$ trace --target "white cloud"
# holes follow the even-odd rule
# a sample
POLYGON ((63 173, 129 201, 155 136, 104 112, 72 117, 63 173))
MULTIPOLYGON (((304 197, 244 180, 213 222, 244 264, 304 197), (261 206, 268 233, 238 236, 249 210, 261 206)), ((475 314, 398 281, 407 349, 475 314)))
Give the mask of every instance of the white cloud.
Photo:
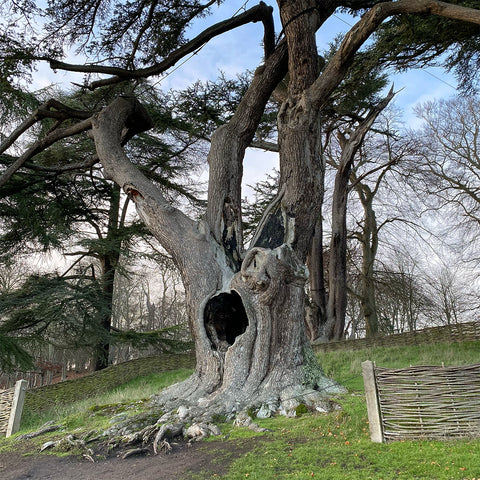
POLYGON ((244 162, 244 173, 242 185, 242 190, 243 196, 252 197, 253 191, 249 186, 254 184, 264 179, 267 174, 271 174, 274 170, 279 168, 278 154, 270 152, 267 152, 251 148, 246 151, 244 162))

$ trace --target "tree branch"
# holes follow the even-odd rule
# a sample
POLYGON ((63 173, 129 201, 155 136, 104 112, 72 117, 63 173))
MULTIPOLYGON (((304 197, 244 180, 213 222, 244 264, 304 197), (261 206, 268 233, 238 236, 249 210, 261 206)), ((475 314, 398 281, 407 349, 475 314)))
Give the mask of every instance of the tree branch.
POLYGON ((25 163, 24 167, 31 170, 49 173, 63 173, 71 171, 85 170, 90 168, 94 166, 99 160, 97 155, 93 155, 92 157, 88 159, 81 162, 72 163, 67 165, 60 165, 51 167, 47 167, 33 164, 29 163, 25 163))
POLYGON ((151 127, 151 120, 145 110, 134 97, 119 97, 92 119, 92 131, 98 156, 104 168, 104 177, 115 181, 133 201, 141 218, 167 251, 177 253, 182 246, 184 237, 196 228, 196 223, 170 204, 155 185, 134 165, 129 160, 122 147, 125 130, 134 127, 128 137, 134 132, 138 133, 151 127))
POLYGON ((147 78, 151 76, 158 75, 170 68, 187 55, 194 52, 213 38, 228 31, 251 22, 262 21, 265 29, 264 43, 265 49, 265 56, 267 57, 272 53, 274 46, 274 35, 272 13, 273 9, 265 4, 264 2, 260 2, 257 6, 253 7, 245 12, 227 20, 220 22, 205 30, 192 40, 171 53, 161 62, 155 65, 142 69, 132 70, 116 67, 97 65, 75 65, 48 58, 41 58, 50 62, 50 68, 75 72, 113 75, 112 77, 93 82, 86 87, 91 90, 104 86, 116 84, 129 79, 147 78))
POLYGON ((90 129, 92 125, 92 120, 89 118, 69 127, 55 130, 44 138, 37 141, 23 154, 13 163, 7 168, 0 178, 0 187, 6 184, 19 168, 23 166, 27 160, 31 159, 35 155, 60 140, 80 133, 90 129))
POLYGON ((238 267, 240 260, 243 240, 241 212, 241 184, 245 149, 250 145, 266 105, 273 91, 286 74, 287 68, 287 43, 283 41, 257 70, 248 89, 229 122, 217 129, 212 136, 210 151, 208 157, 209 167, 209 177, 207 211, 207 222, 215 238, 227 250, 238 267))
POLYGON ((32 126, 37 122, 44 118, 55 118, 62 121, 69 118, 86 119, 90 117, 93 113, 73 109, 54 99, 49 99, 48 101, 41 105, 20 125, 14 130, 0 146, 0 154, 5 152, 9 147, 13 145, 16 140, 32 126))
POLYGON ((354 26, 346 35, 338 50, 328 63, 322 74, 306 92, 307 99, 319 109, 325 103, 331 94, 343 79, 353 61, 355 55, 361 46, 386 18, 394 15, 405 14, 432 14, 452 19, 473 23, 480 25, 480 10, 456 5, 436 0, 400 0, 393 2, 379 3, 372 7, 354 26))
POLYGON ((366 117, 354 131, 349 139, 347 139, 342 135, 339 139, 341 145, 342 151, 341 159, 339 169, 351 169, 348 165, 352 162, 355 155, 372 125, 380 113, 384 110, 395 94, 392 87, 387 96, 371 109, 366 117))
POLYGON ((265 151, 273 152, 278 153, 279 151, 279 147, 278 142, 272 142, 264 140, 255 140, 250 143, 250 147, 264 150, 265 151))

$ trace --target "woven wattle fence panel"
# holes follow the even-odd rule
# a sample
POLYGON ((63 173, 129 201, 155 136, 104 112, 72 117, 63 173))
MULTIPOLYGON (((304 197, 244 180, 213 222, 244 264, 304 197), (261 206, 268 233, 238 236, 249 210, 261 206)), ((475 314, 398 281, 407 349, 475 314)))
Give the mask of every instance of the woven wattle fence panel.
POLYGON ((420 345, 445 342, 446 343, 474 341, 480 340, 480 322, 470 322, 427 328, 417 331, 400 333, 384 336, 337 341, 325 343, 313 343, 312 347, 316 353, 343 350, 357 350, 378 347, 390 347, 401 346, 420 345))
POLYGON ((5 436, 7 429, 9 420, 15 391, 15 387, 0 392, 0 436, 5 436))
POLYGON ((384 440, 415 439, 423 438, 436 439, 451 437, 480 437, 480 364, 452 367, 435 366, 394 369, 375 367, 375 372, 384 440))

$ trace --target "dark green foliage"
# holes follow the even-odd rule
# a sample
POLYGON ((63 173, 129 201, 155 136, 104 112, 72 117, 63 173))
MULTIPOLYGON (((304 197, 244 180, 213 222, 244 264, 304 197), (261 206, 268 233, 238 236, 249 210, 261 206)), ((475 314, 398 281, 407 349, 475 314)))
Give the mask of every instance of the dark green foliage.
POLYGON ((0 332, 0 372, 24 371, 33 368, 33 358, 22 345, 24 339, 5 335, 0 332))
MULTIPOLYGON (((171 92, 170 108, 174 116, 173 125, 191 134, 196 139, 209 139, 215 129, 229 121, 243 97, 252 79, 252 72, 247 72, 232 79, 228 79, 223 73, 214 81, 198 82, 182 91, 171 92)), ((267 105, 256 132, 256 140, 274 138, 276 130, 276 119, 279 103, 271 100, 267 105)))
MULTIPOLYGON (((347 122, 355 122, 371 108, 381 100, 381 93, 388 83, 388 76, 382 68, 377 59, 369 50, 358 52, 352 65, 344 79, 330 99, 330 105, 325 107, 324 112, 326 116, 325 121, 331 125, 336 125, 347 122)), ((329 50, 324 54, 326 63, 333 56, 340 46, 343 36, 338 36, 330 45, 329 50)))
POLYGON ((0 294, 0 318, 4 319, 0 326, 0 343, 5 354, 0 354, 0 370, 10 369, 17 365, 31 368, 31 357, 20 345, 20 341, 27 343, 35 350, 34 346, 49 343, 61 348, 95 350, 99 344, 128 344, 140 350, 154 349, 160 352, 181 352, 192 348, 191 342, 183 340, 185 334, 183 326, 168 327, 154 332, 117 331, 108 331, 101 326, 102 319, 110 315, 110 299, 102 294, 101 285, 95 278, 87 276, 88 270, 75 276, 63 277, 55 275, 36 275, 28 277, 20 289, 0 294), (16 334, 18 338, 11 337, 16 334))
POLYGON ((28 76, 32 67, 32 58, 34 54, 32 46, 28 46, 25 35, 19 33, 15 24, 1 27, 3 27, 0 31, 0 56, 3 60, 0 63, 0 86, 3 86, 2 90, 10 93, 14 92, 14 82, 17 82, 19 78, 23 78, 28 76))
POLYGON ((29 175, 17 174, 10 182, 0 189, 0 215, 0 223, 3 233, 0 237, 0 250, 3 256, 9 252, 17 253, 35 250, 48 250, 61 247, 62 243, 72 236, 73 232, 70 227, 78 216, 80 207, 75 201, 75 197, 66 196, 65 184, 60 185, 59 178, 52 176, 48 177, 34 174, 29 175))
POLYGON ((236 80, 228 79, 222 74, 216 81, 198 82, 183 91, 174 92, 172 105, 174 114, 177 119, 181 119, 185 125, 188 125, 192 133, 201 138, 208 138, 216 128, 225 123, 232 117, 248 86, 249 79, 246 75, 238 77, 236 80))
MULTIPOLYGON (((413 67, 424 67, 430 65, 443 65, 447 70, 454 71, 464 92, 471 92, 477 89, 479 84, 478 73, 480 69, 480 51, 478 47, 480 40, 480 26, 432 15, 402 15, 393 18, 383 24, 377 31, 375 37, 375 44, 371 51, 372 55, 377 58, 380 64, 393 67, 399 71, 403 71, 413 67)), ((467 7, 478 8, 478 0, 452 0, 451 3, 467 7)))
POLYGON ((53 20, 47 25, 47 30, 58 43, 59 48, 73 44, 82 45, 81 50, 85 50, 92 57, 116 58, 115 64, 125 66, 142 66, 157 62, 167 55, 172 49, 185 42, 184 32, 191 19, 208 12, 207 5, 214 2, 203 2, 196 0, 187 2, 160 0, 149 2, 129 2, 105 0, 88 0, 81 2, 70 0, 49 0, 46 13, 53 20), (135 52, 137 58, 133 62, 133 56, 128 52, 135 52))
POLYGON ((99 327, 99 320, 109 307, 103 301, 98 283, 92 277, 89 281, 79 275, 75 282, 55 275, 35 275, 26 279, 22 287, 12 292, 8 292, 0 294, 0 317, 4 319, 0 326, 0 334, 14 334, 38 343, 48 342, 58 346, 76 348, 95 345, 102 335, 102 331, 99 327))
MULTIPOLYGON (((20 253, 47 252, 52 250, 75 251, 73 264, 63 276, 57 274, 31 277, 18 292, 2 295, 0 302, 0 315, 3 329, 13 334, 20 332, 26 338, 72 348, 87 348, 96 353, 98 368, 103 368, 107 363, 109 343, 123 341, 144 349, 153 345, 162 350, 175 350, 189 348, 170 332, 135 336, 134 332, 111 335, 110 329, 113 294, 113 283, 116 273, 127 273, 119 266, 120 255, 130 255, 133 246, 139 238, 148 236, 145 226, 138 221, 127 223, 122 217, 119 188, 104 179, 98 168, 62 171, 63 167, 75 163, 80 163, 93 154, 93 144, 84 134, 61 142, 38 154, 5 185, 0 190, 0 256, 7 259, 20 253)), ((126 148, 142 169, 164 192, 173 201, 182 196, 198 207, 199 203, 188 184, 181 183, 186 171, 195 165, 196 137, 191 136, 187 128, 177 130, 170 114, 168 99, 151 93, 145 94, 147 105, 155 120, 155 126, 152 131, 130 142, 126 148)), ((104 91, 90 93, 81 93, 62 99, 69 107, 90 112, 96 111, 109 101, 110 96, 104 91)), ((52 120, 46 119, 40 123, 40 134, 49 130, 54 124, 52 120)), ((3 155, 0 159, 6 167, 16 159, 9 155, 3 155)), ((107 89, 117 95, 124 86, 107 89)))

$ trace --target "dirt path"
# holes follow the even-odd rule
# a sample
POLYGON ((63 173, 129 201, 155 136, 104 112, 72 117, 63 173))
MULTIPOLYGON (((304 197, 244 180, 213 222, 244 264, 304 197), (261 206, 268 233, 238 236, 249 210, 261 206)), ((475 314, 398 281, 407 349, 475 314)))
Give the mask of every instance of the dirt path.
POLYGON ((94 463, 73 457, 65 457, 61 458, 51 455, 44 455, 24 456, 19 452, 0 453, 0 479, 5 480, 131 480, 186 480, 194 474, 200 474, 197 478, 206 479, 211 477, 215 473, 219 475, 226 472, 231 461, 235 460, 242 448, 227 442, 214 442, 194 444, 190 447, 178 446, 168 455, 162 454, 155 456, 138 456, 125 459, 113 458, 94 463), (222 461, 218 461, 218 451, 222 452, 222 461))

